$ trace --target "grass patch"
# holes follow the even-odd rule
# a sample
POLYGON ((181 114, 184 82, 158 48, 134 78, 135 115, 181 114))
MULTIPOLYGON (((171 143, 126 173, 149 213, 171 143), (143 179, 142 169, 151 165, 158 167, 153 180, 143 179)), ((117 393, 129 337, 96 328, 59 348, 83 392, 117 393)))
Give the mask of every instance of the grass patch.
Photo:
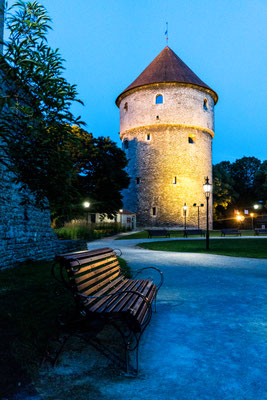
MULTIPOLYGON (((143 231, 139 232, 127 235, 123 235, 115 240, 135 239, 148 239, 148 235, 147 231, 143 231)), ((177 238, 184 237, 184 231, 182 230, 169 230, 171 239, 172 238, 177 237, 177 238)), ((254 231, 250 230, 245 230, 241 231, 241 236, 254 236, 254 231)), ((215 230, 210 232, 210 237, 221 237, 221 230, 215 230)), ((190 237, 198 237, 201 235, 190 235, 190 237)), ((166 238, 166 236, 162 236, 162 238, 166 238)), ((156 237, 160 239, 160 236, 156 237)))
MULTIPOLYGON (((56 296, 54 291, 57 286, 61 287, 61 285, 56 283, 51 274, 52 262, 27 262, 17 267, 0 271, 0 299, 1 329, 0 351, 1 355, 0 362, 0 386, 4 391, 3 396, 8 398, 18 390, 18 385, 22 387, 31 381, 39 367, 45 352, 47 346, 53 336, 57 335, 59 328, 56 318, 61 313, 68 313, 74 311, 74 302, 72 294, 65 289, 60 296, 56 296)), ((130 277, 130 269, 124 259, 118 258, 124 275, 130 277)))
POLYGON ((170 241, 147 243, 142 243, 138 245, 143 248, 153 250, 177 252, 186 252, 203 253, 223 255, 238 257, 261 258, 267 258, 267 239, 260 239, 218 239, 210 241, 210 251, 205 250, 205 240, 183 241, 170 241))

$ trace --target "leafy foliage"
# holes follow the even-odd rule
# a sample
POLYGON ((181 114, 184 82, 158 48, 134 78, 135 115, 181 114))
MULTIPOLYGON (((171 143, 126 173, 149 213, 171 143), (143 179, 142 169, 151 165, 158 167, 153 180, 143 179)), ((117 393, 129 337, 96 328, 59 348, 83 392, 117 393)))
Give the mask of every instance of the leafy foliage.
POLYGON ((70 182, 72 178, 72 161, 68 154, 66 144, 75 142, 76 138, 72 133, 71 125, 81 125, 80 118, 75 118, 70 109, 72 103, 76 101, 81 102, 77 97, 76 86, 69 84, 63 76, 64 62, 57 49, 53 50, 48 46, 46 36, 51 27, 51 21, 44 7, 40 5, 35 1, 25 3, 19 0, 7 12, 6 26, 10 33, 9 38, 4 44, 4 54, 0 59, 1 78, 2 82, 0 96, 0 127, 1 161, 8 169, 14 173, 15 180, 20 183, 22 188, 28 188, 34 193, 37 204, 45 207, 47 198, 51 204, 65 201, 70 202, 74 192, 69 190, 70 182))
POLYGON ((261 162, 260 160, 254 157, 244 157, 232 163, 225 161, 215 165, 213 169, 214 195, 214 209, 215 219, 225 218, 231 209, 236 208, 250 208, 256 202, 267 203, 267 161, 261 162))
POLYGON ((64 61, 60 55, 58 49, 54 50, 48 46, 46 36, 51 27, 51 21, 44 7, 36 2, 26 2, 19 0, 7 12, 7 25, 10 34, 9 39, 4 44, 4 55, 0 57, 0 66, 2 85, 0 92, 0 147, 1 161, 13 175, 16 182, 20 184, 21 189, 30 189, 34 196, 25 196, 25 203, 32 198, 38 206, 46 208, 48 199, 54 220, 65 221, 82 214, 82 200, 89 199, 91 204, 90 212, 96 212, 112 214, 122 207, 120 190, 128 186, 128 177, 124 169, 127 163, 125 155, 108 137, 95 139, 92 135, 81 129, 82 122, 71 113, 72 102, 81 102, 77 97, 76 86, 69 84, 63 76, 64 68, 64 61))

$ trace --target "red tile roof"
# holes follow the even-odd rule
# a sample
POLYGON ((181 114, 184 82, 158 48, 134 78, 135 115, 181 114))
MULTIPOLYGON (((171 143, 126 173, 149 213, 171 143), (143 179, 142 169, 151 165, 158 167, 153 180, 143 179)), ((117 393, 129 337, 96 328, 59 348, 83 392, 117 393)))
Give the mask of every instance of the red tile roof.
POLYGON ((116 100, 116 104, 119 105, 119 100, 122 94, 123 94, 134 88, 140 87, 146 85, 156 83, 172 83, 174 82, 186 84, 192 84, 210 90, 216 103, 218 99, 218 96, 215 91, 198 78, 198 76, 175 54, 167 45, 161 52, 150 64, 137 78, 134 82, 130 85, 120 94, 116 100))

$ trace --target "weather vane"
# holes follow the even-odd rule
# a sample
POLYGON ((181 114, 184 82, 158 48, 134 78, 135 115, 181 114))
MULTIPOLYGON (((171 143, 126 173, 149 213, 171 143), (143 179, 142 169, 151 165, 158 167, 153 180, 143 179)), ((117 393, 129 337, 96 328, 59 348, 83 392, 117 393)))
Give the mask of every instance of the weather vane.
POLYGON ((165 33, 167 46, 168 46, 168 22, 166 22, 166 29, 165 33))

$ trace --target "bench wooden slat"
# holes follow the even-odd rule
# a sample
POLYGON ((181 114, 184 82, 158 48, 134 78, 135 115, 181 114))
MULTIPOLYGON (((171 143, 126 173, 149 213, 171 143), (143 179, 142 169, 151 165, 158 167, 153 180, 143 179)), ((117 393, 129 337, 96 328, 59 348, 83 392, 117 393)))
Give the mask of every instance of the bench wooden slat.
POLYGON ((80 260, 70 259, 68 265, 69 263, 69 268, 73 268, 74 270, 73 273, 78 273, 79 273, 87 269, 89 265, 90 265, 95 261, 103 260, 107 259, 111 257, 116 257, 116 253, 112 252, 113 253, 105 253, 101 255, 98 255, 94 257, 88 257, 80 260), (75 271, 75 269, 78 269, 78 271, 76 272, 75 271))
POLYGON ((101 254, 109 252, 113 252, 113 249, 107 247, 107 248, 98 249, 94 250, 89 250, 91 251, 86 250, 75 252, 69 253, 65 253, 58 255, 55 257, 55 261, 69 260, 70 259, 74 258, 81 259, 87 257, 91 257, 95 255, 101 254))
POLYGON ((90 287, 97 282, 102 281, 100 280, 106 277, 109 277, 110 281, 113 280, 113 275, 114 275, 118 272, 120 272, 120 267, 118 262, 114 262, 113 264, 109 265, 109 267, 113 266, 114 268, 109 269, 109 270, 99 275, 92 279, 88 280, 83 283, 79 285, 77 285, 77 289, 80 293, 81 292, 86 288, 88 288, 90 287))
MULTIPOLYGON (((97 292, 98 290, 102 288, 107 284, 111 282, 111 280, 109 276, 108 278, 107 278, 91 288, 83 292, 83 294, 88 296, 93 294, 97 292)), ((117 271, 112 277, 112 281, 113 280, 120 275, 120 270, 117 271)))
MULTIPOLYGON (((133 286, 133 281, 128 279, 126 280, 125 280, 111 290, 108 294, 109 295, 114 294, 119 291, 129 290, 129 288, 132 284, 133 286)), ((90 311, 94 312, 99 311, 99 309, 103 304, 108 302, 110 301, 110 297, 106 297, 97 301, 97 303, 93 305, 90 309, 90 311)), ((98 297, 102 291, 96 294, 98 297)))
MULTIPOLYGON (((110 299, 111 298, 105 299, 105 301, 99 306, 99 304, 96 304, 93 310, 99 313, 103 312, 107 312, 111 311, 112 305, 117 301, 119 297, 122 297, 126 295, 126 293, 123 293, 123 291, 128 290, 134 290, 135 286, 138 285, 138 281, 129 280, 127 285, 124 287, 123 288, 122 294, 117 297, 117 296, 114 297, 110 299)), ((114 294, 120 291, 115 289, 114 294)))
MULTIPOLYGON (((130 280, 126 279, 121 276, 120 277, 113 281, 103 289, 96 293, 95 294, 96 297, 111 295, 112 294, 119 290, 125 290, 125 289, 129 284, 130 280)), ((88 299, 88 301, 84 304, 87 306, 91 306, 89 305, 95 303, 95 305, 90 307, 90 311, 94 312, 96 310, 95 306, 100 307, 103 303, 107 301, 107 297, 103 297, 105 298, 97 299, 88 299)))
MULTIPOLYGON (((141 308, 145 307, 146 309, 146 304, 143 298, 135 294, 133 294, 131 298, 125 305, 121 312, 126 312, 129 310, 131 315, 135 316, 141 308)), ((149 282, 144 282, 144 284, 139 288, 138 292, 139 292, 148 299, 149 293, 153 284, 151 281, 149 282)))
MULTIPOLYGON (((135 317, 140 325, 140 326, 144 323, 146 316, 149 310, 147 309, 149 308, 142 308, 138 316, 135 317)), ((149 299, 150 303, 153 299, 156 293, 156 287, 157 286, 153 285, 149 297, 149 299)))
MULTIPOLYGON (((116 299, 115 300, 114 304, 106 310, 104 311, 111 312, 125 312, 131 308, 139 297, 135 294, 131 293, 126 293, 125 295, 116 299)), ((146 281, 140 281, 138 285, 135 286, 133 290, 142 293, 146 285, 146 281)))
MULTIPOLYGON (((88 267, 88 271, 90 271, 90 272, 78 275, 79 274, 75 273, 75 279, 74 277, 76 284, 77 284, 85 280, 91 279, 90 278, 91 276, 95 276, 104 271, 110 268, 111 268, 112 263, 117 260, 114 256, 113 258, 108 259, 100 262, 98 263, 93 264, 88 267), (100 266, 101 266, 104 265, 104 267, 100 268, 96 268, 100 266)), ((87 271, 83 271, 81 272, 85 272, 87 271)))

